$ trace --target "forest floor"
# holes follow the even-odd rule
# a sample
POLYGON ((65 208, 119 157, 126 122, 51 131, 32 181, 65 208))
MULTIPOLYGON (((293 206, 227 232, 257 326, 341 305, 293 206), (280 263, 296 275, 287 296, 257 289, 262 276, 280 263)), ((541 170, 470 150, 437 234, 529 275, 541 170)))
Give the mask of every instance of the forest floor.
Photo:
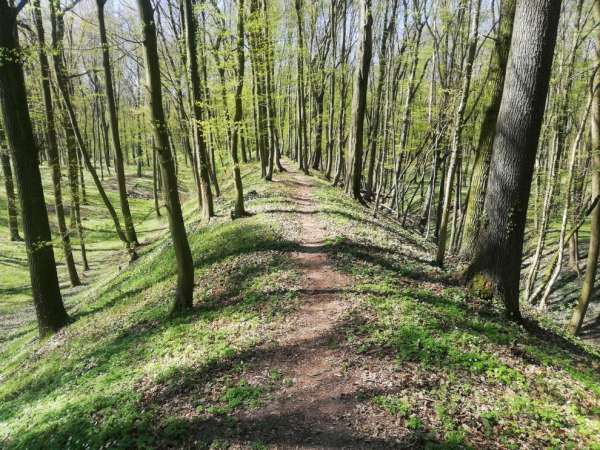
MULTIPOLYGON (((330 449, 353 448, 600 448, 600 354, 578 340, 538 327, 524 328, 505 321, 498 306, 481 301, 453 283, 453 277, 432 264, 433 245, 389 218, 374 215, 316 176, 309 177, 292 170, 276 174, 272 183, 261 182, 254 167, 245 168, 246 203, 253 216, 232 222, 228 218, 232 195, 230 182, 217 206, 217 218, 207 225, 194 221, 195 211, 187 206, 188 229, 196 270, 195 309, 185 317, 167 317, 174 286, 173 253, 155 218, 152 222, 140 260, 89 282, 87 286, 67 296, 67 307, 76 322, 50 339, 40 342, 28 315, 0 337, 0 447, 26 449, 133 448, 330 449)), ((21 310, 15 305, 4 317, 16 317, 21 310)))

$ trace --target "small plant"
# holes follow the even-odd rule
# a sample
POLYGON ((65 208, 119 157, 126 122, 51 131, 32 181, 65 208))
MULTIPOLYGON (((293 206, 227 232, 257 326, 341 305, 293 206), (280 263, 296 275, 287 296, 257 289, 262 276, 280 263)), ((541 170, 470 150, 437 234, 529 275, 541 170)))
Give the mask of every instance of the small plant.
POLYGON ((248 385, 246 381, 243 380, 236 386, 228 388, 222 396, 221 400, 227 403, 227 407, 231 410, 243 405, 245 406, 254 407, 258 406, 260 398, 262 394, 262 390, 261 388, 248 385))
POLYGON ((269 373, 269 378, 273 381, 278 381, 282 379, 283 377, 282 373, 279 370, 275 369, 271 369, 269 373))
POLYGON ((405 417, 407 416, 410 410, 411 406, 409 402, 404 398, 402 398, 390 395, 384 395, 373 398, 373 403, 382 408, 391 415, 405 417))
POLYGON ((414 415, 407 420, 406 424, 407 428, 414 430, 418 430, 422 429, 423 425, 423 424, 420 418, 414 415))

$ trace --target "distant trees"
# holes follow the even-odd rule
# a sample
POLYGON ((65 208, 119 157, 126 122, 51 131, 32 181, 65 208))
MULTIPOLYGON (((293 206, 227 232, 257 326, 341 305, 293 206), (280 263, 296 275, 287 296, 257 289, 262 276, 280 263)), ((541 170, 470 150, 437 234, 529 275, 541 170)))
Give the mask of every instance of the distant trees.
POLYGON ((29 112, 22 62, 22 55, 17 36, 17 15, 19 10, 9 4, 7 0, 0 0, 0 79, 0 103, 5 130, 14 163, 16 180, 19 194, 23 230, 29 265, 32 291, 39 332, 42 337, 58 330, 67 324, 70 320, 62 302, 44 197, 38 159, 38 148, 36 144, 29 112))
POLYGON ((20 241, 21 239, 18 226, 18 218, 17 197, 15 193, 13 175, 10 159, 8 145, 5 139, 4 129, 0 128, 0 163, 2 167, 2 174, 4 178, 4 182, 7 204, 8 221, 10 240, 13 241, 20 241))
MULTIPOLYGON (((385 213, 435 242, 437 265, 460 261, 468 266, 467 279, 504 299, 511 317, 519 319, 519 288, 527 301, 545 308, 567 281, 583 288, 569 330, 579 332, 594 286, 598 254, 597 164, 597 97, 590 103, 591 134, 581 122, 599 41, 591 11, 598 13, 598 0, 555 1, 407 0, 327 0, 322 2, 249 0, 192 0, 138 1, 143 24, 144 59, 139 56, 139 29, 127 27, 134 12, 106 0, 93 3, 31 0, 32 17, 23 19, 17 37, 36 52, 23 53, 21 67, 29 83, 26 98, 37 162, 48 169, 53 195, 51 215, 71 286, 81 283, 74 249, 81 249, 82 274, 88 270, 88 234, 97 246, 96 230, 88 226, 90 206, 100 198, 109 224, 135 260, 140 228, 134 225, 134 209, 150 196, 156 216, 167 215, 177 258, 178 286, 174 310, 183 310, 192 306, 193 266, 182 210, 190 180, 204 222, 216 215, 222 185, 232 201, 231 218, 246 217, 243 164, 252 163, 266 182, 284 169, 280 158, 287 155, 305 174, 318 171, 362 204, 370 202, 374 218, 385 213), (151 172, 151 193, 138 195, 151 172), (579 259, 581 244, 588 246, 587 262, 579 259), (148 94, 149 114, 142 102, 142 90, 148 94), (48 45, 43 31, 46 21, 50 25, 48 45), (587 240, 588 214, 591 218, 592 236, 587 240), (552 42, 555 33, 561 35, 555 51, 552 42), (98 196, 87 187, 88 179, 94 183, 98 196), (521 278, 521 264, 528 270, 521 278)), ((5 124, 8 140, 0 139, 0 158, 7 201, 9 239, 18 240, 17 162, 8 158, 9 126, 5 124)))

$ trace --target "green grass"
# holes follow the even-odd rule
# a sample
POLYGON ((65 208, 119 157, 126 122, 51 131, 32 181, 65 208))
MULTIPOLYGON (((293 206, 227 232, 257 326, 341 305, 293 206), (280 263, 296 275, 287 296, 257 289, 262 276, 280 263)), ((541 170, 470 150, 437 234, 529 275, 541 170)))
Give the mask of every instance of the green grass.
MULTIPOLYGON (((158 447, 157 434, 163 439, 178 435, 184 425, 169 416, 157 419, 156 406, 143 406, 154 393, 149 389, 158 383, 166 390, 191 386, 218 366, 254 347, 263 339, 261 329, 293 306, 294 291, 287 291, 296 275, 280 251, 292 245, 284 239, 278 224, 270 223, 264 214, 232 222, 227 217, 231 205, 230 188, 227 182, 225 197, 219 201, 218 218, 208 226, 195 222, 195 206, 190 198, 184 209, 190 224, 188 231, 196 269, 195 301, 198 306, 193 313, 183 317, 168 318, 175 282, 173 249, 162 237, 166 219, 142 218, 152 214, 151 203, 132 204, 141 235, 146 230, 159 238, 143 248, 143 259, 123 271, 109 269, 87 289, 67 296, 70 313, 77 321, 62 332, 46 341, 38 342, 34 324, 29 320, 4 339, 0 348, 0 446, 23 449, 95 448, 108 444, 111 448, 158 447)), ((242 384, 228 389, 220 399, 229 409, 252 404, 261 393, 242 384)), ((101 246, 111 227, 100 219, 105 215, 100 209, 90 214, 86 225, 90 247, 101 246)), ((2 297, 3 313, 26 310, 29 291, 2 297)), ((245 181, 248 190, 265 191, 253 168, 246 169, 245 181)), ((266 194, 249 205, 250 209, 261 210, 277 200, 266 194)), ((28 277, 23 273, 14 273, 11 279, 1 278, 9 286, 17 280, 24 285, 28 277)), ((111 268, 118 263, 109 260, 121 256, 113 252, 105 255, 111 268)), ((90 209, 95 202, 90 192, 90 209)))

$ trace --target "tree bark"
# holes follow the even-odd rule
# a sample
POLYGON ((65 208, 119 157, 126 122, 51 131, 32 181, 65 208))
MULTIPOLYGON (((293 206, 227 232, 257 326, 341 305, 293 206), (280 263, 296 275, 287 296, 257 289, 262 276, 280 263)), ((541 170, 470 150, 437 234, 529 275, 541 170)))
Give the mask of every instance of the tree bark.
POLYGON ((483 286, 501 299, 505 305, 509 317, 515 320, 521 320, 519 305, 519 284, 525 223, 534 165, 547 94, 561 5, 561 0, 518 0, 515 16, 515 21, 503 95, 496 129, 488 188, 484 207, 485 221, 474 258, 465 275, 474 285, 483 286))
POLYGON ((492 150, 498 115, 502 98, 508 56, 513 28, 516 0, 502 0, 500 7, 499 29, 495 41, 490 71, 489 88, 491 97, 484 113, 473 167, 470 179, 466 202, 466 206, 461 254, 467 258, 471 257, 478 241, 480 233, 483 214, 483 208, 487 186, 492 150))

